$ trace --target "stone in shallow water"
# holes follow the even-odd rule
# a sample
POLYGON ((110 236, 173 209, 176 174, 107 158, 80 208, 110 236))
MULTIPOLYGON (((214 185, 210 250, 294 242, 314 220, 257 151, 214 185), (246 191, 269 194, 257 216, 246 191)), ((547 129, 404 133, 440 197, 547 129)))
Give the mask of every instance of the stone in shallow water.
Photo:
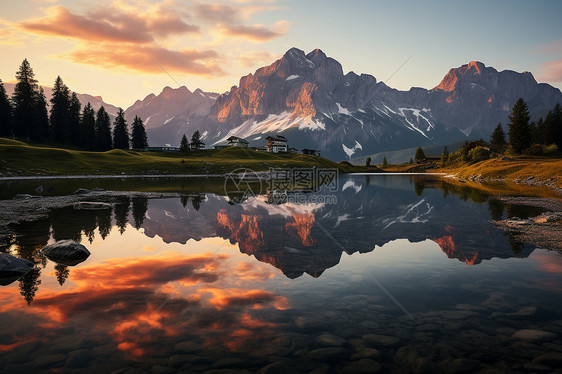
POLYGON ((344 367, 343 370, 344 373, 374 373, 378 372, 382 369, 382 365, 374 360, 368 359, 360 359, 349 364, 344 367))
POLYGON ((65 265, 72 266, 76 265, 84 261, 89 257, 90 253, 83 245, 71 240, 62 240, 53 244, 45 246, 42 251, 49 260, 65 265))
POLYGON ((556 339, 557 335, 553 333, 545 331, 528 329, 524 329, 518 331, 514 333, 513 337, 526 341, 538 343, 550 341, 556 339))
POLYGON ((379 346, 388 347, 397 345, 400 343, 400 339, 396 337, 392 336, 383 335, 375 334, 367 334, 362 337, 364 340, 372 344, 379 346))
POLYGON ((359 349, 358 349, 356 353, 355 353, 351 356, 351 360, 358 360, 366 358, 378 358, 380 355, 380 351, 376 349, 372 348, 361 348, 359 349))
POLYGON ((329 362, 333 362, 338 361, 343 358, 347 356, 347 350, 343 348, 337 347, 333 347, 329 348, 323 348, 310 351, 304 356, 312 361, 329 362))
POLYGON ((480 367, 480 363, 470 360, 459 358, 460 359, 449 360, 445 361, 440 364, 440 368, 447 374, 468 373, 473 373, 477 371, 480 367))
POLYGON ((33 267, 33 263, 27 260, 18 258, 6 253, 0 253, 0 285, 4 286, 10 284, 22 276, 28 273, 33 267))
POLYGON ((342 346, 345 341, 345 339, 341 338, 341 337, 326 333, 324 333, 319 336, 316 341, 319 345, 330 346, 342 346))
POLYGON ((114 206, 112 204, 103 202, 78 202, 73 205, 74 210, 105 210, 110 209, 114 206))
POLYGON ((532 362, 543 365, 547 365, 551 367, 558 367, 558 368, 562 367, 562 353, 558 352, 550 352, 535 358, 532 362))
POLYGON ((260 374, 287 374, 298 373, 298 371, 284 362, 276 362, 268 365, 262 368, 257 372, 260 374))

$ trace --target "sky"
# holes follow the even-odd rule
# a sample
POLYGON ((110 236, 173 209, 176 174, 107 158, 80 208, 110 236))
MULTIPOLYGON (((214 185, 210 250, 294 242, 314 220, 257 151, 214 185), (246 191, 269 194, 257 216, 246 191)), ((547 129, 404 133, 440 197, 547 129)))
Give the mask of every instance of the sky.
POLYGON ((120 0, 0 0, 0 79, 4 82, 15 82, 15 74, 24 58, 28 59, 40 84, 51 87, 58 75, 75 92, 102 96, 107 103, 126 108, 151 93, 159 94, 165 86, 178 87, 223 93, 239 82, 240 77, 272 63, 293 46, 308 52, 318 47, 342 64, 344 72, 367 73, 397 89, 407 90, 411 87, 434 88, 451 68, 476 60, 500 70, 530 71, 538 80, 562 89, 562 1, 461 1, 293 0, 142 0, 138 1, 120 0))

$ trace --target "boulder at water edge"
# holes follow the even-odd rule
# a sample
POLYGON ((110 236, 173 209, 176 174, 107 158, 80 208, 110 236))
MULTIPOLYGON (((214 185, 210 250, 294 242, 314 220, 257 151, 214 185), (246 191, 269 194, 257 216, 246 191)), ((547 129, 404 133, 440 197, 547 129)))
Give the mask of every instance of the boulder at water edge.
POLYGON ((6 253, 0 253, 0 285, 4 286, 10 284, 24 275, 28 273, 33 268, 34 264, 27 260, 18 258, 6 253))
POLYGON ((45 246, 42 251, 49 260, 65 265, 72 266, 76 265, 84 261, 89 257, 90 253, 86 247, 72 240, 62 240, 50 245, 45 246))

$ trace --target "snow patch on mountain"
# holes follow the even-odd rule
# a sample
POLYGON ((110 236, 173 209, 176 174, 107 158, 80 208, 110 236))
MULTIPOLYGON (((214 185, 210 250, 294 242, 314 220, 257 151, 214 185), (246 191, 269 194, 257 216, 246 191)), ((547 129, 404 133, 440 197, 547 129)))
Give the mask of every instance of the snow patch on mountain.
POLYGON ((361 144, 357 141, 355 141, 355 145, 351 148, 346 147, 345 144, 342 144, 343 151, 347 154, 350 159, 351 157, 351 156, 359 150, 361 150, 363 149, 361 144))
POLYGON ((336 102, 337 107, 338 109, 338 113, 346 115, 351 115, 350 111, 346 108, 342 107, 340 103, 338 102, 336 102))
POLYGON ((291 75, 285 79, 287 80, 285 81, 288 81, 301 77, 298 75, 291 75))

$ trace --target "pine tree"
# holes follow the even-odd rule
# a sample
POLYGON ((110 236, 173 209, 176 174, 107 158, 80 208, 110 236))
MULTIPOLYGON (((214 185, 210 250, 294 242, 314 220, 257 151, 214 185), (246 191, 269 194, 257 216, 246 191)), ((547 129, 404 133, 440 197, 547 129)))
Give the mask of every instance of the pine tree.
POLYGON ((189 151, 189 145, 185 134, 183 134, 183 135, 180 142, 180 152, 185 152, 189 151))
POLYGON ((415 158, 416 163, 420 163, 424 161, 426 157, 425 158, 425 154, 422 148, 420 147, 418 147, 415 154, 414 158, 415 158))
POLYGON ((386 156, 384 156, 382 166, 384 168, 388 167, 388 160, 387 162, 386 156))
POLYGON ((527 105, 521 97, 515 104, 509 117, 510 121, 509 126, 509 142, 513 150, 516 154, 520 154, 530 146, 531 136, 529 122, 530 118, 527 105))
POLYGON ((62 144, 69 144, 71 139, 70 126, 70 93, 68 87, 65 85, 60 76, 58 76, 55 82, 51 99, 50 120, 53 139, 56 142, 62 144))
POLYGON ((124 117, 125 113, 120 107, 117 116, 114 122, 113 137, 113 145, 115 149, 129 149, 129 136, 128 127, 126 121, 124 117))
POLYGON ((410 164, 414 164, 414 162, 412 158, 410 158, 409 163, 410 164))
POLYGON ((12 135, 12 107, 5 90, 5 87, 0 79, 0 137, 8 137, 12 135))
POLYGON ((440 161, 442 166, 446 166, 447 163, 449 158, 449 152, 447 146, 445 146, 442 154, 441 159, 440 161))
POLYGON ((132 125, 132 149, 144 150, 148 148, 148 143, 147 136, 143 122, 141 118, 136 115, 134 121, 132 125))
POLYGON ((103 106, 101 106, 97 113, 95 125, 95 137, 96 149, 99 151, 106 151, 112 149, 112 144, 111 129, 110 118, 108 114, 103 106))
POLYGON ((73 92, 70 99, 69 112, 70 141, 71 144, 75 146, 80 146, 81 140, 81 134, 82 130, 81 125, 81 117, 80 113, 82 108, 81 109, 81 104, 75 92, 73 92))
POLYGON ((92 151, 96 149, 95 136, 96 138, 95 127, 95 112, 90 103, 88 102, 84 108, 81 120, 81 130, 80 137, 81 135, 80 146, 87 150, 92 151))
POLYGON ((498 123, 491 136, 491 140, 490 141, 491 145, 499 149, 500 148, 504 146, 506 142, 505 138, 505 134, 502 126, 501 123, 498 123))
POLYGON ((12 126, 14 135, 20 137, 24 137, 29 140, 36 135, 32 134, 33 128, 37 127, 35 122, 36 104, 38 89, 37 81, 35 80, 33 71, 27 59, 24 59, 16 75, 17 82, 15 86, 12 98, 13 106, 13 119, 12 126))
POLYGON ((34 120, 32 132, 31 139, 39 141, 43 141, 48 139, 49 135, 49 120, 48 113, 46 96, 42 87, 40 87, 38 92, 35 93, 34 102, 34 112, 33 110, 34 120))
POLYGON ((201 143, 201 139, 199 130, 196 130, 193 134, 191 140, 192 147, 198 150, 201 143))
POLYGON ((552 142, 557 145, 558 149, 562 151, 562 106, 558 102, 553 109, 553 128, 552 135, 553 137, 552 142))
POLYGON ((368 166, 370 166, 372 160, 371 157, 367 157, 365 161, 365 165, 368 166))
POLYGON ((546 144, 547 138, 546 140, 547 131, 545 122, 541 116, 537 122, 533 137, 533 143, 538 144, 546 144))

